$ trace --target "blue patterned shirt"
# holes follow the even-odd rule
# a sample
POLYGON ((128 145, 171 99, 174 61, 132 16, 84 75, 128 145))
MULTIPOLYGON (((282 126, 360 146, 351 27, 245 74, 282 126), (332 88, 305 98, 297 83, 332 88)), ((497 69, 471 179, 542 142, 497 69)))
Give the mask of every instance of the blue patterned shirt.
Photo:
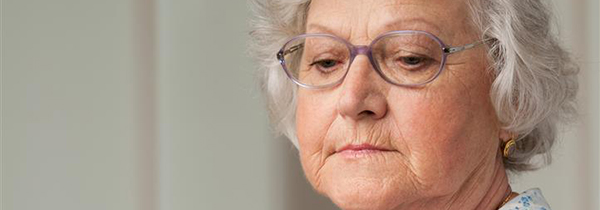
POLYGON ((498 210, 551 210, 551 209, 541 193, 540 189, 534 188, 535 189, 530 189, 522 193, 518 196, 512 199, 498 210))

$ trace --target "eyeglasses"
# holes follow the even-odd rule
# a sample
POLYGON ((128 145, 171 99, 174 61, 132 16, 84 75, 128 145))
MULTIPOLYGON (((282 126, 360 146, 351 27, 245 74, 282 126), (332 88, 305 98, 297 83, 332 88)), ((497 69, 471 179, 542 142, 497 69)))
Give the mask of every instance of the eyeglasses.
POLYGON ((395 85, 409 87, 422 86, 432 81, 439 76, 443 69, 448 55, 475 47, 484 41, 479 41, 466 45, 455 47, 447 46, 436 36, 424 31, 403 30, 390 32, 380 35, 367 46, 362 45, 356 46, 338 37, 327 34, 304 34, 295 37, 286 42, 277 54, 278 59, 288 77, 300 86, 312 89, 326 88, 340 84, 344 79, 355 57, 362 54, 367 56, 376 72, 386 81, 395 85))

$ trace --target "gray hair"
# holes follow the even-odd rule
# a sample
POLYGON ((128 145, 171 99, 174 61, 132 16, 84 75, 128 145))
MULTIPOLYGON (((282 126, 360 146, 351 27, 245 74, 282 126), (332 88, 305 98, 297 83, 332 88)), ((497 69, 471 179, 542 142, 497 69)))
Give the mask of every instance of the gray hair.
MULTIPOLYGON (((546 165, 551 161, 550 150, 557 136, 557 124, 562 121, 569 121, 575 117, 575 97, 578 87, 576 75, 579 69, 569 54, 560 44, 556 34, 552 32, 551 9, 545 0, 470 0, 472 25, 481 33, 481 39, 487 40, 488 55, 495 78, 491 86, 490 96, 497 115, 505 130, 518 134, 517 151, 504 161, 506 169, 516 172, 538 169, 541 165, 533 163, 532 158, 541 154, 546 165)), ((305 32, 305 22, 310 0, 253 0, 253 7, 255 16, 251 21, 251 33, 250 52, 256 59, 261 71, 260 82, 266 97, 270 118, 276 132, 287 136, 297 148, 298 143, 295 131, 296 85, 290 81, 280 67, 275 55, 284 42, 293 37, 305 32)))

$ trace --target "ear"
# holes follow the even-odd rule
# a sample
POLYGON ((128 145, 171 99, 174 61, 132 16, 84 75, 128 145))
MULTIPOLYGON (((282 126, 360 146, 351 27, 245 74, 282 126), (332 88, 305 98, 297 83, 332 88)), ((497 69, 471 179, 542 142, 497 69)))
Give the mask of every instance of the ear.
POLYGON ((514 133, 511 132, 503 129, 501 129, 499 133, 499 139, 504 143, 508 142, 514 134, 514 133))

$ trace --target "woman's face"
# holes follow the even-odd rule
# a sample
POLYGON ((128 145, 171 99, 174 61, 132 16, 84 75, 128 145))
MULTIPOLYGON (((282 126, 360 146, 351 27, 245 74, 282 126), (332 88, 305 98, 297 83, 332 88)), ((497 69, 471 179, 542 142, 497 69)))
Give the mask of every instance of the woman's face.
MULTIPOLYGON (((307 177, 316 190, 330 197, 336 204, 345 209, 389 209, 411 205, 425 205, 431 202, 440 202, 437 198, 450 197, 466 187, 486 180, 472 180, 476 177, 490 177, 493 172, 492 164, 498 160, 499 128, 489 95, 491 81, 484 47, 480 46, 475 48, 449 55, 442 74, 432 82, 420 88, 410 88, 395 86, 384 81, 374 70, 367 57, 361 54, 354 60, 343 83, 332 88, 313 90, 300 88, 298 93, 297 110, 297 128, 302 164, 307 177)), ((308 15, 306 33, 328 33, 342 38, 356 45, 367 45, 376 37, 385 32, 396 30, 424 30, 436 35, 448 45, 457 46, 478 41, 478 35, 469 25, 469 9, 464 1, 427 0, 313 0, 308 15)))

